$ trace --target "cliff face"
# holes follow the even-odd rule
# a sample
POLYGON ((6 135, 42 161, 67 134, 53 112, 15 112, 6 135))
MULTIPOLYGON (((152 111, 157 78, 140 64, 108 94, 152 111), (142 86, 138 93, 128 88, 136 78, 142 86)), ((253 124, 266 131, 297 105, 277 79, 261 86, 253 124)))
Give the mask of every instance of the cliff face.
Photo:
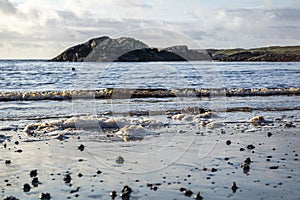
POLYGON ((77 45, 66 50, 56 57, 49 61, 57 61, 80 62, 84 62, 82 61, 91 62, 111 62, 116 60, 117 58, 126 53, 137 49, 141 49, 148 48, 148 45, 140 41, 136 40, 132 38, 123 37, 115 39, 112 39, 106 36, 102 36, 104 37, 95 38, 88 41, 82 44, 77 45))

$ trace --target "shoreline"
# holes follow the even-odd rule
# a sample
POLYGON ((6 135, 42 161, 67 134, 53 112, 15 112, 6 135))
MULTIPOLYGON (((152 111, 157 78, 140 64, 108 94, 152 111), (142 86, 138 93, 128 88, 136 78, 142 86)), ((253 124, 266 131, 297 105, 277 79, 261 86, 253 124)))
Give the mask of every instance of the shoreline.
POLYGON ((278 126, 283 122, 252 125, 247 118, 248 123, 227 124, 221 127, 208 128, 190 124, 183 121, 178 121, 179 125, 174 124, 157 129, 149 129, 159 132, 158 136, 149 136, 140 141, 125 142, 119 141, 103 141, 98 133, 67 135, 68 138, 56 138, 50 135, 31 137, 25 135, 21 130, 0 131, 9 138, 0 144, 2 174, 0 176, 5 181, 0 183, 2 189, 1 198, 8 196, 14 196, 21 199, 36 198, 42 193, 48 193, 55 199, 79 198, 84 199, 110 199, 109 192, 116 191, 120 196, 122 188, 126 185, 132 188, 131 199, 159 199, 166 198, 187 199, 186 195, 181 188, 192 191, 191 198, 199 192, 204 199, 251 199, 255 198, 276 199, 284 198, 293 199, 298 198, 299 184, 299 141, 300 123, 294 117, 286 116, 293 121, 293 127, 278 126), (35 187, 30 184, 33 179, 30 175, 31 170, 37 170, 39 184, 35 187), (32 186, 29 192, 24 192, 22 188, 27 183, 32 186), (68 173, 71 178, 70 183, 66 183, 64 178, 68 173), (236 182, 237 190, 232 189, 232 182, 236 182), (118 157, 122 157, 124 161, 119 163, 118 157), (5 164, 7 160, 11 160, 9 164, 5 164), (249 156, 251 162, 246 162, 249 156), (244 166, 248 165, 249 169, 244 166))

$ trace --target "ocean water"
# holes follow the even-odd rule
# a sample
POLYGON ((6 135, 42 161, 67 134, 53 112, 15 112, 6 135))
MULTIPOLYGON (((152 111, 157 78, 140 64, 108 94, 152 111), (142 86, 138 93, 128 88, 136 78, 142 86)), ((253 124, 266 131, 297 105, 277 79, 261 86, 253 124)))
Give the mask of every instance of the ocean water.
MULTIPOLYGON (((151 89, 222 88, 232 89, 237 88, 283 88, 300 87, 300 63, 248 62, 176 62, 120 63, 74 63, 35 61, 1 60, 0 65, 0 92, 18 92, 63 91, 94 90, 110 88, 151 89)), ((0 115, 2 120, 40 118, 55 118, 61 116, 70 116, 76 114, 100 114, 108 112, 125 114, 130 112, 145 111, 153 114, 162 111, 186 109, 188 107, 198 107, 213 110, 224 110, 247 107, 252 109, 254 113, 272 110, 299 110, 299 96, 289 95, 283 95, 268 96, 228 97, 224 94, 214 98, 199 98, 193 95, 189 97, 145 98, 132 98, 131 93, 119 99, 113 93, 111 99, 96 99, 93 94, 83 99, 72 98, 66 101, 53 101, 49 100, 37 101, 0 101, 0 115)))
POLYGON ((118 88, 174 88, 217 88, 221 87, 228 88, 277 88, 300 87, 300 63, 262 62, 227 62, 172 62, 124 63, 69 63, 59 62, 3 60, 0 63, 0 91, 39 91, 81 89, 118 88))
POLYGON ((231 63, 209 62, 117 63, 62 63, 39 61, 0 61, 0 177, 1 199, 11 195, 24 199, 37 199, 40 193, 50 192, 52 199, 110 199, 109 193, 115 189, 119 195, 124 185, 129 185, 133 191, 130 199, 188 199, 178 188, 191 189, 196 194, 199 190, 204 199, 253 199, 253 195, 258 199, 299 199, 299 156, 300 95, 295 93, 300 87, 300 63, 231 63), (38 170, 39 184, 28 192, 23 192, 24 183, 31 183, 30 170, 38 170), (247 157, 252 157, 250 172, 244 172, 240 166, 247 157), (265 120, 257 126, 248 120, 257 115, 262 115, 265 120), (192 89, 199 90, 212 89, 209 96, 197 96, 192 89), (72 174, 71 184, 64 183, 64 174, 72 174), (239 95, 227 96, 224 90, 240 91, 239 95), (99 91, 106 91, 107 97, 96 98, 99 91), (239 188, 234 192, 230 187, 234 180, 239 188), (175 91, 174 95, 159 95, 169 91, 175 91), (134 96, 135 89, 142 93, 138 98, 134 96), (67 98, 61 98, 69 92, 75 95, 67 98), (149 184, 157 185, 157 191, 149 187, 149 184), (84 152, 78 149, 84 143, 84 152), (201 109, 212 112, 199 113, 201 109), (120 88, 114 91, 105 88, 120 88), (256 147, 248 150, 250 144, 256 147), (12 164, 6 164, 9 159, 12 164), (148 95, 157 92, 154 96, 148 95))

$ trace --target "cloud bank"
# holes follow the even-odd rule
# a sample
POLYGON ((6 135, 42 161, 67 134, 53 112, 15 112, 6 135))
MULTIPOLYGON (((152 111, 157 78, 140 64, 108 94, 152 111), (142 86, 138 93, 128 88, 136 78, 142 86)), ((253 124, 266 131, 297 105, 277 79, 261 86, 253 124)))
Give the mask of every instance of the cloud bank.
POLYGON ((152 46, 168 46, 176 44, 187 44, 192 48, 218 48, 251 47, 275 45, 300 45, 300 7, 290 3, 283 5, 270 7, 270 1, 264 1, 260 4, 234 6, 212 3, 208 4, 202 1, 192 0, 182 2, 170 1, 144 1, 132 0, 128 1, 116 0, 106 0, 102 1, 94 0, 85 1, 75 0, 45 0, 40 4, 33 0, 0 0, 0 47, 1 53, 0 58, 49 58, 53 57, 69 46, 86 41, 91 38, 106 35, 113 37, 124 36, 135 37, 152 46))

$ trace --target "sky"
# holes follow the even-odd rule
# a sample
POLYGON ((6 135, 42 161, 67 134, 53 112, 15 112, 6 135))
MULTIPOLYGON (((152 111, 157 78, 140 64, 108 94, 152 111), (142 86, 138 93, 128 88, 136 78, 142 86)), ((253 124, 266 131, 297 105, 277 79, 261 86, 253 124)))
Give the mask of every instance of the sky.
POLYGON ((182 1, 170 0, 68 0, 0 0, 0 59, 50 59, 69 47, 86 41, 92 38, 103 36, 114 38, 126 36, 138 39, 153 47, 163 47, 186 44, 191 48, 249 48, 267 46, 273 46, 300 45, 300 0, 188 0, 182 1))

